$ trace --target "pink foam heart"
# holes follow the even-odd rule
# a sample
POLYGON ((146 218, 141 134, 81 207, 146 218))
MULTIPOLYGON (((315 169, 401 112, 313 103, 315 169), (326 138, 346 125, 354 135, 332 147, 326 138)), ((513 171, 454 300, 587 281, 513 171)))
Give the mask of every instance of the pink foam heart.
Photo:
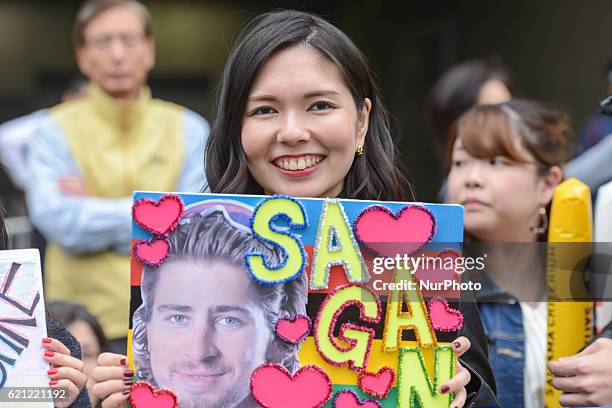
POLYGON ((392 387, 395 377, 395 373, 393 369, 389 367, 382 367, 375 374, 364 372, 361 373, 358 379, 358 385, 364 392, 381 399, 386 398, 392 387))
POLYGON ((462 257, 461 253, 453 249, 447 249, 437 253, 437 255, 432 255, 432 257, 440 258, 442 262, 430 262, 426 264, 421 263, 415 272, 415 277, 420 281, 426 281, 432 283, 442 283, 447 280, 452 280, 458 277, 453 266, 457 264, 457 259, 462 257), (441 264, 442 268, 437 268, 441 264))
POLYGON ((436 331, 451 332, 457 331, 462 327, 463 321, 463 314, 458 310, 450 308, 449 304, 444 298, 434 297, 428 302, 429 316, 432 326, 436 331))
POLYGON ((166 239, 156 239, 152 240, 144 240, 140 241, 134 245, 134 255, 139 262, 154 266, 160 265, 166 258, 170 249, 170 245, 166 239))
POLYGON ((363 210, 355 219, 354 232, 357 239, 368 249, 379 255, 391 257, 404 254, 409 255, 421 249, 432 240, 435 234, 436 224, 435 217, 427 208, 416 205, 406 205, 395 214, 387 207, 380 205, 372 205, 363 210))
POLYGON ((311 330, 312 324, 311 320, 308 316, 298 315, 291 319, 280 319, 276 325, 276 334, 285 341, 292 343, 298 343, 305 339, 311 330))
POLYGON ((150 383, 143 381, 139 381, 132 385, 129 399, 130 403, 133 408, 178 408, 178 398, 172 391, 165 389, 156 390, 150 383))
POLYGON ((264 364, 253 371, 251 378, 251 392, 254 399, 265 408, 318 408, 323 407, 330 398, 332 393, 332 385, 329 376, 319 367, 312 365, 303 366, 292 376, 283 366, 276 364, 264 364))
POLYGON ((344 390, 337 393, 334 402, 334 408, 354 408, 358 407, 365 408, 381 408, 382 406, 380 403, 374 400, 361 400, 355 392, 351 390, 344 390))
POLYGON ((156 235, 166 235, 173 230, 183 215, 184 207, 182 199, 175 195, 167 194, 157 201, 147 198, 136 201, 133 206, 133 217, 136 223, 144 229, 156 235))

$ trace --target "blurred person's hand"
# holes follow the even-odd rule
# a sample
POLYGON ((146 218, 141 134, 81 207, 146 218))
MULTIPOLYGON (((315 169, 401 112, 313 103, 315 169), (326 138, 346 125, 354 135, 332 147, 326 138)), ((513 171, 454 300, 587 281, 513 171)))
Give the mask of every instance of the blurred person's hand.
POLYGON ((127 356, 123 355, 105 352, 99 355, 96 368, 94 370, 92 376, 94 382, 92 388, 94 395, 101 403, 101 408, 123 408, 130 394, 130 390, 132 383, 133 371, 128 369, 127 356))
POLYGON ((564 393, 559 397, 559 403, 565 407, 602 406, 612 406, 612 339, 600 338, 576 355, 550 362, 549 367, 553 375, 553 386, 564 393))
MULTIPOLYGON (((449 381, 440 386, 440 392, 444 394, 451 392, 455 392, 455 397, 451 403, 450 407, 460 408, 465 405, 467 394, 465 387, 470 382, 471 376, 470 372, 464 367, 462 365, 460 361, 457 361, 456 373, 449 381)), ((458 358, 470 349, 471 345, 470 341, 466 337, 462 336, 453 341, 453 348, 456 353, 458 358)))
POLYGON ((58 179, 59 188, 62 193, 69 196, 88 196, 89 194, 88 190, 82 178, 78 176, 66 176, 58 179))
POLYGON ((55 401, 55 407, 70 407, 78 397, 81 391, 85 386, 87 381, 87 377, 83 372, 83 362, 77 358, 71 356, 70 351, 62 342, 56 339, 48 338, 43 338, 44 358, 51 366, 47 373, 50 379, 49 386, 53 388, 59 388, 67 390, 67 394, 63 395, 61 399, 55 401))

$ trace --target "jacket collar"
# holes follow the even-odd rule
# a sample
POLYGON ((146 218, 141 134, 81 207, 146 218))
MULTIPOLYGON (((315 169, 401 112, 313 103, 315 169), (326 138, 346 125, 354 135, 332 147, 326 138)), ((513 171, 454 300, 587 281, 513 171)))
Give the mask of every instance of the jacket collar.
POLYGON ((475 280, 481 283, 481 289, 474 291, 474 296, 477 302, 490 301, 513 303, 517 301, 515 297, 510 293, 505 291, 499 286, 496 283, 490 276, 488 273, 484 272, 475 280))
POLYGON ((151 100, 151 93, 149 87, 144 87, 140 90, 137 100, 128 102, 119 101, 106 93, 97 84, 91 84, 89 91, 89 101, 92 105, 95 111, 110 123, 114 124, 124 130, 128 129, 138 124, 141 120, 151 100))

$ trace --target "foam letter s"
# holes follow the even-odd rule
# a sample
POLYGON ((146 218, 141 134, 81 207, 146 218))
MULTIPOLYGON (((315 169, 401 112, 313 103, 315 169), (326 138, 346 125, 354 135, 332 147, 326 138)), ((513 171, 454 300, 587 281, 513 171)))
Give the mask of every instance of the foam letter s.
POLYGON ((296 279, 304 270, 307 260, 306 254, 299 237, 289 231, 293 228, 303 229, 308 227, 304 208, 297 200, 284 196, 274 196, 261 202, 257 207, 253 216, 251 226, 254 236, 280 249, 282 253, 282 258, 278 265, 272 265, 263 253, 251 252, 245 255, 248 272, 259 284, 274 285, 296 279), (274 224, 281 219, 287 222, 288 227, 283 229, 274 224))

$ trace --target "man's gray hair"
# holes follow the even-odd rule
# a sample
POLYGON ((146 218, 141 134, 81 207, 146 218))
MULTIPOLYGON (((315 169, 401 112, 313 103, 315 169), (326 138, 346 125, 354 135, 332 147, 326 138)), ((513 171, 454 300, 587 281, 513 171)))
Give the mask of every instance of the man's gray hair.
POLYGON ((79 48, 85 45, 85 31, 90 22, 99 15, 108 10, 117 7, 130 7, 136 11, 140 16, 142 20, 145 37, 150 39, 153 38, 153 34, 151 18, 149 11, 143 4, 135 0, 88 0, 82 5, 77 14, 73 28, 73 40, 75 48, 79 48))

